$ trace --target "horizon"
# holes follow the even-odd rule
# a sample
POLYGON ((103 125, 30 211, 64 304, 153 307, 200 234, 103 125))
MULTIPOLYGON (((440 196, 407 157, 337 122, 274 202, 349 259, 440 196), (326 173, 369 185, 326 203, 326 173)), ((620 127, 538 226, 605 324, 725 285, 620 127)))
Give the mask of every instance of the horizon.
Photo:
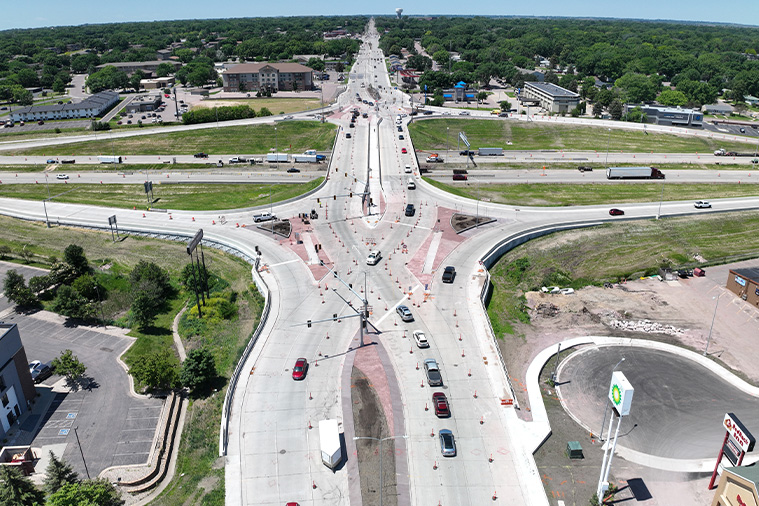
MULTIPOLYGON (((758 24, 746 24, 746 20, 759 19, 759 2, 748 2, 739 9, 725 9, 714 13, 713 19, 702 19, 697 13, 715 11, 713 3, 706 0, 675 0, 665 3, 654 0, 641 0, 634 5, 611 5, 604 0, 585 0, 579 4, 568 4, 562 0, 545 0, 540 5, 520 6, 524 11, 494 12, 492 8, 487 12, 471 12, 463 14, 454 11, 460 4, 447 0, 437 3, 438 13, 425 12, 427 8, 422 2, 380 2, 383 6, 374 6, 375 13, 360 13, 351 1, 339 0, 331 4, 330 9, 340 12, 315 12, 313 3, 302 0, 293 0, 287 4, 287 12, 280 12, 286 8, 276 5, 246 6, 223 0, 214 5, 213 16, 209 17, 207 4, 198 0, 187 0, 179 7, 156 19, 153 10, 129 9, 125 11, 115 5, 97 3, 92 0, 75 0, 66 4, 50 0, 40 0, 35 6, 35 16, 29 16, 25 4, 20 3, 5 5, 6 14, 0 22, 0 31, 83 26, 88 25, 155 22, 172 22, 250 18, 362 16, 394 16, 396 6, 403 8, 403 17, 476 17, 581 19, 717 25, 734 25, 746 28, 759 28, 758 24), (187 13, 183 17, 177 13, 187 13)), ((478 6, 485 11, 490 6, 478 6)))

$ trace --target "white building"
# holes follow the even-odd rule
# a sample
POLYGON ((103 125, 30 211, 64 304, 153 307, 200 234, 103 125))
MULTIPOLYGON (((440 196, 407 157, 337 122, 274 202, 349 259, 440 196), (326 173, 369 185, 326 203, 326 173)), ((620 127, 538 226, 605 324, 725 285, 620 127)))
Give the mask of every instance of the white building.
POLYGON ((549 112, 558 113, 567 113, 579 105, 580 97, 577 93, 572 92, 557 85, 549 83, 525 82, 524 87, 521 94, 524 98, 537 100, 542 108, 549 112))
POLYGON ((117 92, 109 91, 102 91, 85 99, 81 102, 77 103, 55 104, 36 106, 30 106, 13 111, 10 115, 11 120, 16 121, 31 121, 65 119, 94 118, 100 116, 111 107, 119 102, 120 98, 117 92))

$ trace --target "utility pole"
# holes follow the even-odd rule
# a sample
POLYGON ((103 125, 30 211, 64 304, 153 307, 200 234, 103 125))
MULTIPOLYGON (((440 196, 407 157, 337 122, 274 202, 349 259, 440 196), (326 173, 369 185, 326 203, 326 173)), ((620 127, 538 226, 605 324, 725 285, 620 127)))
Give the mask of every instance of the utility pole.
POLYGON ((82 458, 88 480, 91 479, 89 473, 85 458, 84 457, 83 452, 77 430, 78 428, 79 427, 74 427, 74 429, 75 435, 80 452, 80 454, 82 458))

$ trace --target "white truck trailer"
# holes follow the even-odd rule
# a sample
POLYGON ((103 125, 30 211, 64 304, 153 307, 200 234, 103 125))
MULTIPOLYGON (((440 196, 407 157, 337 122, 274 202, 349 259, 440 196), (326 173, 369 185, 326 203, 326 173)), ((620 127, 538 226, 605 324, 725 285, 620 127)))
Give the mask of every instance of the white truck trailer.
POLYGON ((267 162, 287 162, 288 160, 288 154, 286 153, 270 153, 268 154, 267 155, 267 162))
POLYGON ((607 170, 607 179, 665 179, 665 175, 659 170, 653 167, 609 167, 607 170))
POLYGON ((342 449, 338 425, 338 421, 334 419, 324 420, 319 422, 319 432, 322 460, 324 464, 331 469, 335 469, 340 463, 342 459, 342 449))
POLYGON ((478 155, 481 156, 499 156, 503 155, 503 148, 479 148, 478 151, 478 155))
POLYGON ((304 163, 316 163, 318 160, 316 154, 293 154, 293 161, 297 163, 301 162, 304 163))
POLYGON ((122 163, 122 158, 121 156, 117 156, 99 155, 98 159, 100 163, 111 163, 118 164, 122 163))

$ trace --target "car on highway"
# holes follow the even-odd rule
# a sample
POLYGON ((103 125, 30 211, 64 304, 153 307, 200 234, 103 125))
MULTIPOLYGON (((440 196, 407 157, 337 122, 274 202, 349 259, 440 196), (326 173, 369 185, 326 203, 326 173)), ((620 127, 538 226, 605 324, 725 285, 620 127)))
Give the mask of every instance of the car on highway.
POLYGON ((52 369, 49 364, 42 363, 38 359, 29 363, 29 371, 33 379, 34 383, 39 383, 50 377, 52 374, 52 369))
POLYGON ((427 378, 429 386, 443 386, 442 377, 438 365, 435 359, 428 358, 424 360, 424 368, 427 378))
POLYGON ((193 155, 196 158, 208 158, 209 155, 208 154, 203 152, 200 152, 193 155))
POLYGON ((444 393, 440 392, 435 392, 432 397, 432 401, 434 408, 436 416, 440 418, 445 418, 451 416, 450 407, 448 400, 444 393))
POLYGON ((400 132, 404 131, 403 130, 402 126, 398 125, 397 127, 397 131, 400 132))
POLYGON ((424 111, 423 115, 432 115, 433 113, 433 111, 429 110, 428 111, 424 111))
POLYGON ((578 166, 578 171, 583 172, 589 172, 593 171, 593 168, 589 166, 578 166))
POLYGON ((442 278, 443 283, 453 283, 454 280, 456 275, 455 267, 451 266, 446 266, 443 273, 442 278))
POLYGON ((401 152, 404 154, 408 153, 407 152, 407 150, 405 147, 401 149, 401 152))
POLYGON ((506 112, 502 112, 498 114, 498 117, 508 117, 508 113, 506 112))
POLYGON ((424 332, 420 330, 413 331, 413 337, 416 344, 419 348, 429 348, 429 343, 424 332))
POLYGON ((405 138, 404 139, 404 135, 401 134, 401 135, 398 136, 399 140, 404 140, 405 138))
POLYGON ((308 368, 308 363, 306 358, 298 358, 293 368, 292 374, 292 378, 297 381, 305 379, 308 368))
POLYGON ((459 115, 464 116, 468 116, 471 114, 467 111, 461 111, 459 114, 459 115))
POLYGON ((468 176, 464 174, 453 174, 452 179, 455 181, 459 180, 460 181, 466 181, 468 178, 468 176))
POLYGON ((372 250, 369 254, 366 261, 367 265, 375 265, 380 261, 382 257, 381 252, 380 250, 372 250))
POLYGON ((47 159, 46 162, 48 164, 54 164, 58 162, 54 159, 47 159))
POLYGON ((456 456, 456 452, 455 439, 453 434, 450 430, 446 429, 439 430, 439 435, 441 450, 442 455, 446 457, 452 457, 456 456))
POLYGON ((351 132, 350 134, 349 132, 345 134, 345 136, 348 140, 349 139, 352 137, 351 132))
POLYGON ((408 307, 404 305, 399 305, 396 309, 396 311, 401 318, 401 320, 405 322, 409 322, 414 321, 413 315, 408 307))
POLYGON ((75 163, 75 159, 64 159, 59 162, 62 164, 73 164, 75 163))
POLYGON ((286 172, 289 173, 300 173, 300 171, 299 169, 295 167, 290 167, 292 168, 288 168, 286 172))
POLYGON ((406 164, 408 165, 405 165, 404 170, 405 173, 412 173, 412 169, 410 165, 406 164))
POLYGON ((703 201, 699 200, 694 203, 694 207, 697 208, 710 208, 712 207, 709 201, 703 201))
POLYGON ((609 214, 612 216, 620 216, 625 214, 624 211, 616 208, 613 208, 609 210, 609 214))
POLYGON ((355 128, 355 123, 351 122, 349 125, 349 128, 355 128))
POLYGON ((412 204, 408 204, 405 209, 405 216, 413 216, 415 213, 415 206, 412 204))
POLYGON ((58 174, 57 176, 56 174, 56 179, 63 180, 68 180, 69 178, 70 177, 66 174, 58 174))

